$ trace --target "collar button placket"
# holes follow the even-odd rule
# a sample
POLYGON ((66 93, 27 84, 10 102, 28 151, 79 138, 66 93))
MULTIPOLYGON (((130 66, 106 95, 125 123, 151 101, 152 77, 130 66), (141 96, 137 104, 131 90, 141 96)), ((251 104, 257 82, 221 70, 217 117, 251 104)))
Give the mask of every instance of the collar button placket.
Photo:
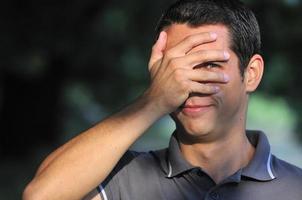
POLYGON ((220 198, 220 196, 218 192, 214 192, 214 191, 210 193, 210 198, 213 200, 219 200, 220 198))

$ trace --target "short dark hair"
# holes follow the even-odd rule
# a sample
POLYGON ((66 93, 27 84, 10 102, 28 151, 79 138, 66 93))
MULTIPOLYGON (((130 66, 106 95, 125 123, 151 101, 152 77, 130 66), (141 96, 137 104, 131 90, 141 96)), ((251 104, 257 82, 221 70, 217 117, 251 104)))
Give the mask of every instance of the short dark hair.
POLYGON ((230 34, 231 40, 230 49, 239 57, 239 65, 242 76, 251 58, 255 54, 260 54, 261 48, 261 42, 260 29, 256 18, 253 12, 241 2, 237 0, 179 0, 173 4, 164 12, 159 21, 156 30, 157 37, 164 28, 165 28, 173 24, 187 24, 192 27, 196 27, 206 25, 222 24, 226 26, 230 34))

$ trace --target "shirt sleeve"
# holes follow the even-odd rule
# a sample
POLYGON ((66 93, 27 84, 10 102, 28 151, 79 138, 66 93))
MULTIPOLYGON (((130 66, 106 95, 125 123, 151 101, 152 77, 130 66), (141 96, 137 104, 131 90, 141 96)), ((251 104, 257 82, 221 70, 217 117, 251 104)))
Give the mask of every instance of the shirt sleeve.
POLYGON ((116 200, 121 199, 120 192, 120 185, 121 179, 126 179, 128 178, 127 167, 128 164, 133 161, 133 159, 137 157, 140 153, 139 152, 131 151, 127 151, 122 157, 112 171, 108 176, 102 183, 98 185, 97 189, 100 194, 102 198, 102 200, 116 200))

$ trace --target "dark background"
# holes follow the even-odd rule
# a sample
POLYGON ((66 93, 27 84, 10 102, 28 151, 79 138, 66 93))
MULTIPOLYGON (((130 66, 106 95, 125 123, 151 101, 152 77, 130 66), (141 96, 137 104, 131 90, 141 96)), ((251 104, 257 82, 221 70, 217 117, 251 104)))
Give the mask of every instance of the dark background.
MULTIPOLYGON (((0 65, 0 199, 20 199, 20 195, 26 184, 33 176, 36 169, 45 156, 72 137, 83 131, 132 100, 144 90, 148 83, 147 63, 154 38, 154 28, 161 13, 171 1, 111 0, 76 0, 72 1, 28 0, 3 0, 0 4, 0 50, 1 54, 0 65)), ((296 138, 301 141, 302 135, 301 127, 302 105, 301 85, 302 73, 302 5, 300 0, 255 0, 246 1, 254 10, 258 18, 262 31, 263 43, 263 55, 267 63, 264 80, 259 88, 260 92, 284 99, 295 113, 297 122, 295 128, 296 138)))

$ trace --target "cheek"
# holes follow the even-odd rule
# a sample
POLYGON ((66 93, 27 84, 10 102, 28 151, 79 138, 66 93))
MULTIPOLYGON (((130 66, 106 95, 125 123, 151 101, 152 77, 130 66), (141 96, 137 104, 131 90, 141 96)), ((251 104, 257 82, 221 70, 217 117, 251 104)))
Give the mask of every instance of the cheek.
POLYGON ((237 112, 238 110, 244 102, 245 96, 246 96, 245 91, 244 83, 242 81, 240 77, 236 77, 236 80, 231 81, 227 84, 225 86, 222 90, 221 99, 223 106, 222 106, 224 111, 222 112, 237 112))
POLYGON ((236 60, 233 59, 230 63, 229 67, 225 69, 224 73, 226 73, 229 77, 230 78, 230 82, 226 84, 225 83, 224 89, 225 87, 225 94, 224 94, 227 99, 232 99, 234 100, 245 93, 245 86, 242 75, 241 75, 239 67, 236 60))

